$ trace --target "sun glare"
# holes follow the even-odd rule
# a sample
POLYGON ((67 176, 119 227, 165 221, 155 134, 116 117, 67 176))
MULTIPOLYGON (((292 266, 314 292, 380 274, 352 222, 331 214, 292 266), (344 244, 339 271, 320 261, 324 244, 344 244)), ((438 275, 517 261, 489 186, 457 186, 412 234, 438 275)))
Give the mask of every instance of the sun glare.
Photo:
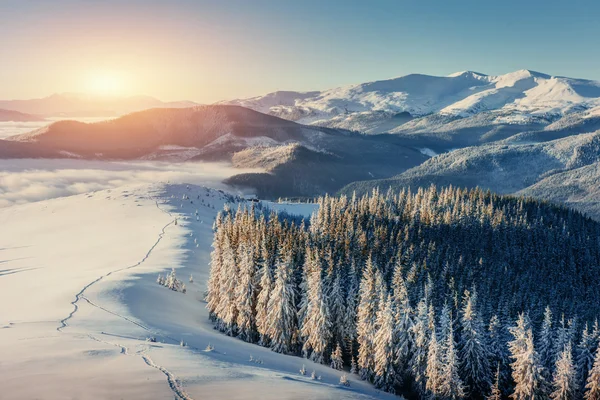
POLYGON ((99 71, 90 74, 87 79, 86 85, 87 87, 87 92, 90 94, 104 96, 110 96, 123 95, 125 88, 125 82, 122 76, 115 72, 104 71, 100 72, 99 71))

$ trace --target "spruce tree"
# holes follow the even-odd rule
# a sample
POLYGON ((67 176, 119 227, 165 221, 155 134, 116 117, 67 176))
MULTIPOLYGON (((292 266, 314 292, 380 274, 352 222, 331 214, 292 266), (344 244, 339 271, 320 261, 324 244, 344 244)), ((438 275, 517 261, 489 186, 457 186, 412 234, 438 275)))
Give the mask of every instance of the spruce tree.
POLYGON ((357 363, 359 374, 362 379, 370 379, 372 376, 375 327, 375 318, 377 310, 377 296, 376 277, 377 271, 371 257, 369 256, 362 276, 360 287, 360 296, 357 315, 357 328, 358 356, 357 363))
POLYGON ((395 323, 396 327, 395 332, 396 336, 395 341, 396 345, 395 352, 395 361, 397 368, 398 375, 397 379, 400 379, 409 373, 409 368, 410 354, 412 347, 412 338, 411 331, 413 323, 411 315, 412 311, 406 285, 402 275, 402 269, 399 263, 397 263, 394 272, 392 282, 393 298, 395 314, 395 323))
POLYGON ((443 348, 439 346, 435 328, 434 329, 431 334, 428 349, 428 353, 426 371, 426 388, 432 398, 439 398, 441 393, 441 385, 443 372, 444 360, 443 348))
POLYGON ((577 347, 576 354, 575 365, 577 373, 577 382, 580 389, 584 388, 590 371, 593 367, 594 361, 594 339, 592 335, 589 331, 587 322, 581 336, 581 339, 577 347))
MULTIPOLYGON (((385 296, 385 300, 380 305, 377 315, 376 323, 377 329, 374 339, 374 383, 376 387, 388 392, 394 393, 394 384, 396 379, 394 367, 394 348, 395 328, 393 307, 391 299, 385 296)), ((385 287, 380 289, 385 292, 385 287)))
POLYGON ((238 333, 238 337, 243 340, 250 342, 256 341, 256 308, 257 293, 256 268, 251 247, 243 241, 238 248, 239 272, 237 285, 235 289, 235 300, 238 312, 236 322, 238 333))
POLYGON ((282 249, 281 253, 278 259, 276 267, 274 287, 268 303, 268 312, 267 316, 268 324, 266 334, 270 339, 270 346, 273 351, 288 354, 295 350, 297 334, 295 298, 295 292, 292 273, 292 255, 290 249, 282 249))
POLYGON ((486 338, 484 331, 483 324, 477 312, 475 302, 476 296, 472 296, 469 291, 465 291, 461 319, 461 329, 459 355, 461 377, 467 389, 468 394, 481 394, 485 393, 491 385, 491 374, 489 364, 489 353, 487 348, 486 338))
POLYGON ((543 368, 534 347, 532 330, 531 329, 529 319, 525 314, 521 313, 518 318, 516 325, 509 329, 514 338, 508 345, 513 361, 511 364, 512 372, 512 377, 515 385, 511 398, 515 400, 519 400, 542 399, 547 398, 547 383, 543 375, 543 368))
POLYGON ((306 313, 304 317, 300 333, 305 342, 302 349, 304 357, 308 358, 317 363, 324 363, 326 350, 331 338, 331 324, 328 306, 328 300, 323 285, 321 265, 317 258, 308 274, 307 298, 308 298, 306 313))
POLYGON ((260 272, 261 276, 259 284, 260 290, 257 300, 256 311, 256 320, 257 330, 259 334, 259 344, 266 347, 269 343, 268 329, 269 323, 268 317, 269 311, 268 306, 269 300, 273 287, 273 279, 270 267, 266 262, 264 262, 260 272))
POLYGON ((453 400, 460 399, 465 397, 465 388, 459 372, 459 362, 458 357, 452 324, 451 320, 448 331, 448 334, 444 348, 445 353, 443 359, 444 366, 442 376, 440 382, 440 393, 443 398, 453 400))
POLYGON ((539 353, 541 362, 548 374, 546 378, 550 377, 549 373, 553 369, 553 365, 555 361, 554 353, 553 332, 552 326, 553 324, 553 317, 552 312, 549 306, 547 306, 544 313, 544 318, 540 332, 539 338, 536 345, 539 353))
POLYGON ((502 393, 500 383, 501 372, 500 365, 498 362, 497 367, 497 369, 495 374, 493 383, 489 394, 486 398, 486 400, 502 400, 502 393))
POLYGON ((412 338, 413 350, 410 362, 412 376, 416 390, 423 396, 426 392, 426 377, 427 355, 429 344, 428 317, 428 306, 423 297, 417 305, 417 313, 415 322, 412 328, 412 338))
POLYGON ((592 368, 589 373, 587 381, 585 387, 585 392, 584 396, 585 400, 600 400, 600 347, 596 350, 594 363, 592 368))
POLYGON ((556 363, 554 376, 553 379, 553 390, 549 397, 553 400, 571 400, 577 395, 577 384, 575 368, 572 357, 572 346, 569 341, 565 347, 556 363))
POLYGON ((331 368, 338 370, 342 370, 343 368, 342 350, 340 344, 338 343, 335 348, 331 355, 331 365, 330 363, 331 368))

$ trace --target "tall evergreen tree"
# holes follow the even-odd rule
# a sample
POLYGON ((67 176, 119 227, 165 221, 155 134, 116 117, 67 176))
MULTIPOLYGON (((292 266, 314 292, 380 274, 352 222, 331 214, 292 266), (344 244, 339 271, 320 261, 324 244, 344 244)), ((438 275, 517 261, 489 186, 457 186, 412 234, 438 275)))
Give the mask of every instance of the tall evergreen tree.
POLYGON ((331 339, 331 323, 326 292, 323 286, 323 279, 322 275, 321 264, 315 255, 313 257, 312 270, 308 272, 308 281, 307 294, 308 299, 306 312, 301 330, 301 335, 304 339, 303 352, 304 357, 308 358, 317 363, 324 363, 327 347, 331 339))
POLYGON ((271 343, 271 350, 282 353, 290 353, 295 350, 297 338, 297 327, 295 303, 295 292, 291 268, 292 262, 292 257, 291 250, 283 248, 281 251, 276 267, 274 287, 268 303, 268 313, 267 317, 268 323, 266 334, 270 339, 271 343))
POLYGON ((250 342, 256 341, 256 306, 257 294, 256 267, 251 248, 246 243, 242 242, 238 248, 239 272, 237 285, 235 288, 235 297, 238 311, 237 316, 236 323, 240 339, 250 342))
POLYGON ((572 346, 569 341, 565 347, 556 363, 553 381, 553 390, 549 397, 553 400, 570 400, 574 399, 577 393, 577 384, 575 368, 572 357, 572 346))
POLYGON ((476 296, 472 296, 469 291, 465 291, 461 319, 461 335, 459 352, 460 368, 461 377, 467 388, 468 395, 484 394, 491 385, 491 374, 489 364, 489 353, 487 348, 486 338, 484 331, 483 324, 477 312, 475 302, 476 296))
POLYGON ((592 368, 589 373, 587 381, 585 387, 585 400, 600 400, 600 347, 596 350, 594 364, 592 368))
POLYGON ((446 339, 446 343, 444 347, 445 353, 443 358, 444 366, 440 384, 440 393, 443 398, 453 400, 460 399, 465 397, 465 390, 464 385, 460 377, 459 368, 459 363, 454 336, 452 321, 450 321, 448 337, 446 339))
POLYGON ((444 357, 443 350, 438 343, 435 327, 431 334, 428 349, 428 354, 426 370, 426 388, 433 399, 441 397, 441 390, 442 383, 444 362, 443 357, 444 357))
POLYGON ((513 361, 511 365, 512 371, 512 375, 515 386, 511 398, 515 400, 520 400, 543 399, 547 398, 547 383, 543 375, 543 368, 534 347, 533 336, 528 317, 522 313, 518 317, 517 324, 509 329, 514 338, 509 344, 509 348, 513 361))
POLYGON ((377 269, 369 255, 360 285, 360 298, 358 306, 357 319, 357 341, 359 346, 358 351, 358 358, 357 362, 359 370, 359 374, 362 379, 370 379, 372 375, 373 365, 373 359, 375 327, 375 318, 377 310, 377 292, 376 281, 377 269))
POLYGON ((486 397, 486 400, 502 400, 502 394, 500 382, 501 376, 501 370, 500 365, 498 362, 497 367, 497 368, 492 386, 490 390, 490 394, 486 397))
MULTIPOLYGON (((554 353, 553 332, 552 326, 553 324, 553 315, 549 306, 547 306, 544 313, 544 318, 540 332, 539 338, 536 345, 539 353, 541 362, 548 374, 553 369, 553 365, 555 361, 554 353)), ((550 379, 550 374, 545 377, 550 379)))
POLYGON ((398 375, 397 378, 399 381, 409 373, 409 367, 410 355, 412 347, 412 341, 411 330, 413 325, 411 316, 412 312, 407 288, 403 278, 401 265, 398 262, 395 267, 392 282, 392 288, 395 316, 395 323, 396 327, 395 332, 396 336, 395 341, 396 345, 395 352, 395 360, 398 375))
POLYGON ((423 297, 417 305, 417 313, 415 322, 412 328, 412 338, 413 350, 410 362, 412 375, 416 390, 423 396, 426 394, 426 377, 427 355, 429 344, 428 315, 428 306, 423 297))
MULTIPOLYGON (((376 323, 377 329, 374 340, 374 382, 375 386, 387 392, 394 393, 394 384, 396 379, 394 367, 394 350, 395 328, 394 315, 392 301, 386 296, 385 301, 381 303, 377 315, 376 323)), ((383 287, 381 290, 386 291, 383 287)))
POLYGON ((589 332, 587 322, 581 336, 581 339, 577 347, 575 364, 577 373, 577 382, 580 389, 584 388, 590 371, 593 367, 594 361, 594 339, 591 332, 589 332))
POLYGON ((269 321, 268 317, 269 311, 268 305, 270 296, 273 288, 273 279, 271 269, 268 263, 268 261, 263 259, 263 264, 260 273, 261 277, 259 282, 260 290, 257 300, 256 311, 256 324, 259 335, 259 344, 266 347, 269 343, 268 329, 269 325, 269 321))

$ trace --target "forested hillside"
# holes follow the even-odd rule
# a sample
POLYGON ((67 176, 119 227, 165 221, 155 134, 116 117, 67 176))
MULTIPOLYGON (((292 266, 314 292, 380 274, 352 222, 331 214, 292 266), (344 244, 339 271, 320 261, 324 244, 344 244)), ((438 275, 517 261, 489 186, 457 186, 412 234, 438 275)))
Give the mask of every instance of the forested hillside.
POLYGON ((318 211, 306 222, 250 209, 226 210, 216 219, 207 305, 216 327, 227 334, 283 353, 299 355, 338 369, 347 368, 384 390, 421 398, 498 398, 512 394, 516 399, 545 398, 598 398, 600 390, 594 383, 600 379, 600 355, 594 358, 600 334, 596 318, 600 294, 600 224, 575 211, 526 198, 500 196, 484 191, 447 188, 439 190, 432 186, 427 191, 374 194, 358 198, 320 198, 318 211))

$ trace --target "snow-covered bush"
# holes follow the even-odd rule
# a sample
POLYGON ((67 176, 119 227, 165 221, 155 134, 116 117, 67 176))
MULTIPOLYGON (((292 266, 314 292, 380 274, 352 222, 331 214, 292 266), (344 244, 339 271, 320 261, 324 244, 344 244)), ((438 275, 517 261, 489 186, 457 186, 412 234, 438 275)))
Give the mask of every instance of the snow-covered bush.
POLYGON ((340 385, 348 387, 350 386, 350 383, 348 379, 346 374, 343 374, 340 378, 340 385))
POLYGON ((167 277, 163 277, 160 273, 157 279, 157 283, 170 289, 174 291, 180 292, 186 294, 186 287, 184 283, 176 277, 175 269, 173 268, 171 272, 167 277))

